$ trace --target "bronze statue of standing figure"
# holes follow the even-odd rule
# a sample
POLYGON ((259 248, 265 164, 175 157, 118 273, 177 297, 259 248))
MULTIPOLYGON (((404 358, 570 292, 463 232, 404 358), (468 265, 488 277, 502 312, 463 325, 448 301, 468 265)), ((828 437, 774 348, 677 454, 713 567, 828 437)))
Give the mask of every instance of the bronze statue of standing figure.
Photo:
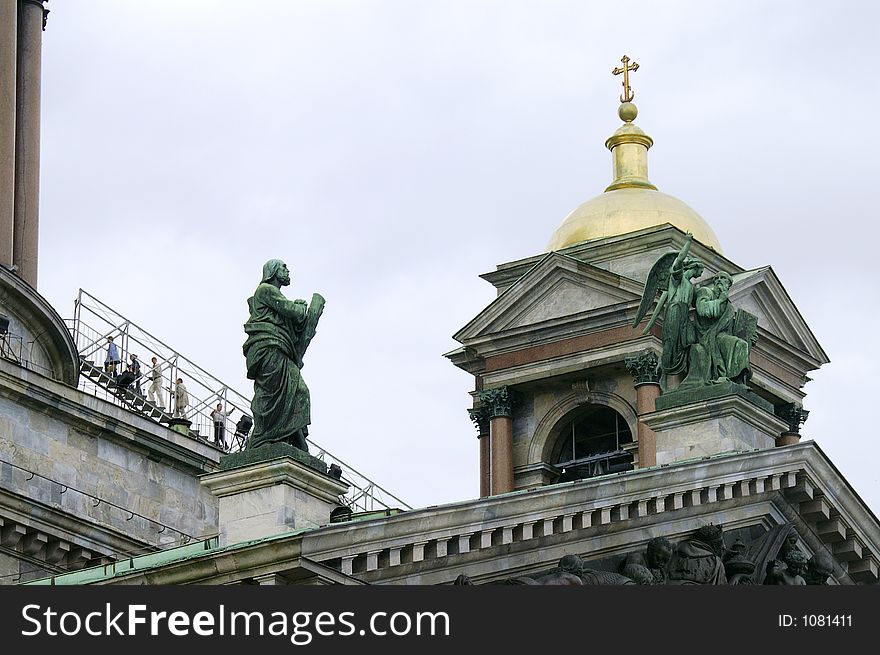
POLYGON ((254 294, 248 301, 250 316, 244 327, 247 337, 243 350, 247 366, 247 378, 254 380, 254 395, 251 405, 254 421, 253 431, 247 444, 249 450, 269 443, 284 442, 308 453, 306 438, 310 421, 310 400, 309 391, 302 377, 303 357, 312 338, 324 306, 324 297, 314 293, 311 304, 301 300, 288 300, 281 292, 281 287, 290 285, 290 274, 285 262, 273 258, 264 264, 262 279, 254 294))

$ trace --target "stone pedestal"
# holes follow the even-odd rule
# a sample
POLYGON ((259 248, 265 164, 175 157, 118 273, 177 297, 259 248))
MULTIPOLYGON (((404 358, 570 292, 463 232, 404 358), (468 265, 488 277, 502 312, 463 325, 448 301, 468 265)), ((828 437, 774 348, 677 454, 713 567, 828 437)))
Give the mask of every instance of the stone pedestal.
POLYGON ((219 514, 220 546, 258 539, 305 528, 313 528, 331 523, 331 512, 340 506, 340 498, 348 489, 348 485, 289 455, 224 469, 201 477, 201 481, 219 500, 219 514))
POLYGON ((717 386, 687 393, 692 401, 685 403, 669 402, 663 403, 664 395, 656 400, 657 410, 640 418, 656 433, 656 448, 658 465, 715 455, 728 452, 741 452, 775 447, 778 435, 786 429, 786 424, 763 405, 768 403, 741 388, 725 393, 717 386))

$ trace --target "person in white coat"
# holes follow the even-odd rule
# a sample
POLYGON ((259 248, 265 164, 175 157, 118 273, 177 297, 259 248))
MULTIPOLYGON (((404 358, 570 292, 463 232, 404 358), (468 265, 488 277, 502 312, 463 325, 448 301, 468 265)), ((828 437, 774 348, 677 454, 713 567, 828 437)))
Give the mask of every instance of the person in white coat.
POLYGON ((186 419, 186 409, 189 404, 188 394, 182 378, 177 378, 174 391, 175 404, 174 417, 179 418, 186 419))

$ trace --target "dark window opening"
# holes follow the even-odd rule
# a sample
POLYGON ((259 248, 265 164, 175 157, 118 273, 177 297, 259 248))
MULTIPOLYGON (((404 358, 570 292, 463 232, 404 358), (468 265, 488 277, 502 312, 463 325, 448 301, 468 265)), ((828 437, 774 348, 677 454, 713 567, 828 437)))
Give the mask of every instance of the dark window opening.
POLYGON ((570 421, 563 426, 557 440, 553 462, 562 472, 557 482, 563 482, 589 478, 633 469, 632 454, 623 449, 623 445, 633 443, 632 435, 628 425, 619 413, 609 407, 601 405, 591 405, 580 412, 570 421))

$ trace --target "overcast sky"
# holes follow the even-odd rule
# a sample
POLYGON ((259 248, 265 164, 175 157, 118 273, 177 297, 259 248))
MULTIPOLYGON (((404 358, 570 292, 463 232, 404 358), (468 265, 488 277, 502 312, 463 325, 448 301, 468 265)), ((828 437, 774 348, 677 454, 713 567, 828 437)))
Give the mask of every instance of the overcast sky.
POLYGON ((68 318, 78 288, 83 287, 238 389, 250 395, 241 353, 246 307, 267 258, 283 258, 292 270, 291 298, 323 293, 328 302, 303 372, 312 394, 312 438, 416 507, 478 496, 478 443, 467 412, 473 380, 441 356, 458 345, 450 337, 494 298, 494 288, 476 276, 504 262, 540 253, 565 215, 610 183, 611 161, 603 142, 616 128, 620 79, 609 74, 625 52, 642 66, 632 79, 641 127, 656 140, 649 155, 650 177, 659 189, 689 203, 711 224, 729 258, 746 268, 771 264, 832 361, 807 385, 805 438, 815 439, 874 511, 880 510, 880 446, 873 404, 878 396, 877 155, 877 8, 867 2, 495 2, 160 0, 53 0, 44 39, 40 291, 68 318))

